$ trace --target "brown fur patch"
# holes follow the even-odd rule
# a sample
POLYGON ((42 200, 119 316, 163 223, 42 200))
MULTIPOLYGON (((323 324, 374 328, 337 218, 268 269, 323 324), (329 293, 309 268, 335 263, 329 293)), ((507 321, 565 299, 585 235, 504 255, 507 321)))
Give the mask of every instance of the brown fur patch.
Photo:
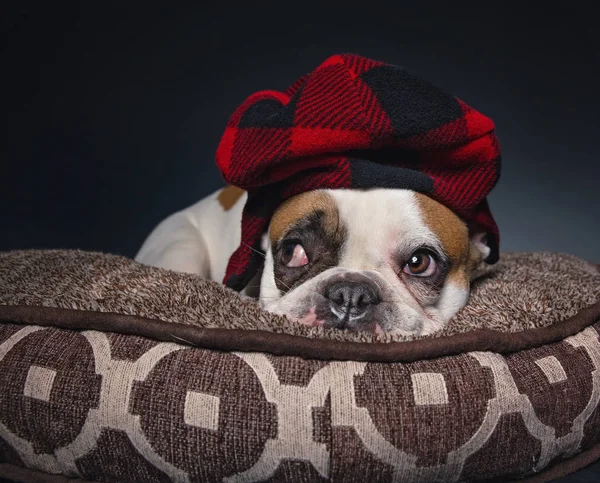
POLYGON ((227 186, 220 191, 218 195, 218 201, 225 211, 229 211, 237 202, 241 198, 246 191, 235 186, 227 186))
POLYGON ((465 272, 473 270, 475 262, 474 257, 478 250, 471 250, 468 228, 466 224, 453 212, 447 207, 420 193, 415 193, 416 198, 425 223, 438 238, 442 244, 450 260, 451 265, 449 274, 449 278, 461 285, 468 284, 469 279, 465 272))
POLYGON ((329 195, 321 191, 309 191, 293 197, 287 200, 279 206, 271 219, 269 233, 272 245, 275 245, 283 237, 290 227, 300 220, 310 215, 321 211, 324 215, 323 222, 324 229, 329 233, 334 233, 338 229, 339 221, 339 214, 335 200, 329 195))

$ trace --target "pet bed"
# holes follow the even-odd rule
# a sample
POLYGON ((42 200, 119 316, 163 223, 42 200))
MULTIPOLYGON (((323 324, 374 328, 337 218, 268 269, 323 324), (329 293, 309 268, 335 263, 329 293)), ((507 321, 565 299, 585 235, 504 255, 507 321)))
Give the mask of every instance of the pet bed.
POLYGON ((469 304, 440 333, 420 338, 345 332, 297 325, 261 310, 253 300, 244 298, 221 285, 189 275, 144 266, 122 257, 77 251, 19 251, 0 254, 0 477, 21 481, 124 481, 128 482, 371 481, 477 481, 529 477, 531 481, 547 481, 580 468, 600 456, 600 274, 597 267, 572 256, 546 253, 503 254, 501 261, 475 282, 469 304))

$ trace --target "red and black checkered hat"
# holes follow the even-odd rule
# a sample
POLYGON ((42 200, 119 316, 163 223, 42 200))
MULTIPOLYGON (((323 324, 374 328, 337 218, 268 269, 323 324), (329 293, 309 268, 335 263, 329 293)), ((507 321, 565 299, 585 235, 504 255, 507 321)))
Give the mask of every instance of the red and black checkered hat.
POLYGON ((403 68, 351 54, 331 56, 312 72, 302 77, 284 92, 269 90, 255 93, 239 106, 230 119, 217 151, 217 164, 227 182, 249 191, 242 218, 242 243, 229 260, 224 283, 237 290, 243 289, 261 265, 260 241, 277 206, 292 196, 315 189, 352 188, 356 189, 385 188, 410 189, 427 195, 451 209, 471 226, 487 233, 491 252, 485 262, 494 263, 498 260, 499 232, 485 198, 500 177, 500 151, 492 120, 476 111, 460 100, 425 81, 403 68))

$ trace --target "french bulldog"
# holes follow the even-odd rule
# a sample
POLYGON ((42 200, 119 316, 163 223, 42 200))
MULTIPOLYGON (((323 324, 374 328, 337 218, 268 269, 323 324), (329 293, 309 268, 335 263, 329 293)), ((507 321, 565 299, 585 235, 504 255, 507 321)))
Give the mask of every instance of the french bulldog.
MULTIPOLYGON (((427 196, 408 189, 317 189, 289 198, 277 208, 262 239, 265 266, 244 292, 257 295, 260 305, 267 311, 283 315, 301 324, 359 331, 387 332, 408 335, 424 335, 440 330, 468 301, 471 281, 478 273, 490 251, 485 232, 469 232, 467 224, 450 209, 427 196)), ((210 195, 193 205, 166 218, 149 235, 135 258, 138 262, 167 269, 196 274, 207 279, 222 282, 228 261, 241 242, 241 215, 248 194, 239 188, 229 186, 210 195)))

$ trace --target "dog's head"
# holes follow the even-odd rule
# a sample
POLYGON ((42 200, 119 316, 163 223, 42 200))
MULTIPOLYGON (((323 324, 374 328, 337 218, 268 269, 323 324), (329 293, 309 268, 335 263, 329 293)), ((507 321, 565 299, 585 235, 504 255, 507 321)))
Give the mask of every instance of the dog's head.
POLYGON ((376 189, 367 191, 355 190, 320 190, 307 192, 289 199, 278 208, 270 222, 265 262, 260 286, 260 303, 266 310, 277 313, 304 324, 345 329, 408 334, 427 334, 440 329, 467 302, 471 278, 489 252, 484 233, 470 233, 465 223, 449 209, 428 197, 409 190, 376 189))

